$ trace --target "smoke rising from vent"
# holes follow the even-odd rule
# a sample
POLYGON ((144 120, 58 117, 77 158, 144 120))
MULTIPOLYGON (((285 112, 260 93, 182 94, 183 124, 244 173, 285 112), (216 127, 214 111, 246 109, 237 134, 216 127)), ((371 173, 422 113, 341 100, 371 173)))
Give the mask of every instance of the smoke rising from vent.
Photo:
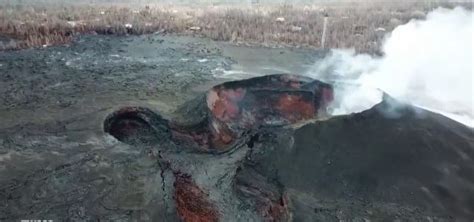
POLYGON ((358 112, 369 108, 381 100, 382 93, 374 89, 380 89, 400 100, 437 112, 470 126, 474 126, 473 87, 473 38, 472 34, 474 17, 473 12, 459 7, 453 9, 438 8, 427 15, 425 20, 413 20, 394 29, 386 38, 382 49, 384 56, 380 58, 375 58, 368 55, 356 55, 353 50, 333 50, 331 55, 316 64, 307 75, 336 83, 336 91, 339 87, 339 95, 335 98, 340 100, 333 109, 333 114, 337 115, 358 112), (342 84, 343 80, 352 84, 342 84))

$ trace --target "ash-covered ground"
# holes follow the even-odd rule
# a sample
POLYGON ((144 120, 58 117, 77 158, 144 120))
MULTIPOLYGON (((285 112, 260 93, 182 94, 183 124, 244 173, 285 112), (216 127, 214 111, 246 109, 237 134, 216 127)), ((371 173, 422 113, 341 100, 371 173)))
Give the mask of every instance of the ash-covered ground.
POLYGON ((294 126, 261 129, 253 135, 250 141, 224 154, 205 154, 170 145, 165 139, 155 144, 141 145, 128 145, 105 133, 102 125, 107 115, 124 106, 145 106, 167 118, 181 118, 191 122, 194 115, 182 116, 174 110, 185 110, 187 114, 199 111, 200 96, 214 85, 233 79, 273 73, 305 73, 317 59, 324 57, 324 51, 254 48, 239 47, 190 37, 151 35, 138 37, 85 36, 68 46, 0 53, 0 221, 18 221, 22 219, 41 219, 61 221, 189 221, 197 216, 202 221, 443 221, 466 220, 474 218, 474 151, 473 130, 440 115, 403 105, 397 106, 397 115, 386 115, 396 101, 388 100, 362 113, 294 126))

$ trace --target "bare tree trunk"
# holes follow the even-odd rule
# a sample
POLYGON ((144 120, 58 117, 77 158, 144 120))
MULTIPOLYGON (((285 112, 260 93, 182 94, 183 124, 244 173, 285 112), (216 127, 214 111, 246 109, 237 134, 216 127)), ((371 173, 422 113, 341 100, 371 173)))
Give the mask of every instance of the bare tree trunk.
POLYGON ((327 26, 328 18, 326 15, 324 18, 323 31, 321 41, 321 48, 325 48, 325 42, 326 36, 327 26))

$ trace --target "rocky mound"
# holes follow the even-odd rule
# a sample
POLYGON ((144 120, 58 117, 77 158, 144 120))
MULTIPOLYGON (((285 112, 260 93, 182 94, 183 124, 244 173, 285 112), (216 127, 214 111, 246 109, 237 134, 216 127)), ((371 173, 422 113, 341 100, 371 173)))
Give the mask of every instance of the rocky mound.
POLYGON ((270 221, 365 221, 369 220, 436 221, 468 220, 474 218, 474 130, 438 114, 398 102, 386 95, 383 102, 364 112, 322 120, 321 111, 332 98, 332 88, 325 83, 286 75, 275 75, 224 84, 214 87, 208 94, 186 104, 177 111, 175 120, 167 120, 149 110, 140 108, 125 108, 109 116, 105 123, 105 130, 125 142, 138 146, 145 143, 159 152, 158 159, 164 175, 167 171, 174 178, 172 194, 177 217, 184 221, 210 221, 252 219, 270 221), (316 120, 301 126, 295 126, 311 119, 316 120), (216 149, 233 152, 212 152, 216 149), (229 135, 227 143, 223 136, 229 135), (325 90, 330 90, 330 98, 325 90), (243 214, 241 219, 234 218, 243 214))
POLYGON ((347 116, 335 117, 329 120, 309 124, 297 129, 267 129, 259 134, 259 142, 255 143, 245 162, 238 173, 235 182, 236 190, 241 190, 242 197, 253 199, 252 204, 261 208, 269 206, 261 203, 270 203, 289 208, 284 214, 290 214, 295 221, 323 221, 365 219, 380 221, 398 219, 404 221, 439 221, 466 220, 474 218, 474 135, 473 130, 438 114, 400 103, 386 96, 383 102, 364 112, 347 116), (269 184, 279 189, 266 189, 261 183, 269 184), (247 186, 255 188, 249 194, 247 186), (287 204, 282 204, 281 199, 286 199, 287 204))

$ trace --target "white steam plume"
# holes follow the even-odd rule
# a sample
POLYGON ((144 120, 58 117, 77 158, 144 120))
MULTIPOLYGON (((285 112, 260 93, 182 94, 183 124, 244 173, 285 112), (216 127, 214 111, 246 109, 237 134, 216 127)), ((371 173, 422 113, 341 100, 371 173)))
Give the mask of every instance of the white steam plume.
POLYGON ((413 20, 406 24, 399 26, 386 38, 382 50, 385 55, 381 58, 376 58, 366 55, 356 55, 353 50, 333 50, 332 55, 317 64, 308 74, 319 79, 352 82, 352 86, 336 86, 336 93, 339 92, 339 101, 332 113, 336 115, 362 111, 381 101, 381 93, 373 89, 378 88, 398 99, 442 114, 470 126, 474 126, 473 87, 473 25, 474 13, 459 7, 454 9, 439 8, 428 14, 425 20, 413 20))

